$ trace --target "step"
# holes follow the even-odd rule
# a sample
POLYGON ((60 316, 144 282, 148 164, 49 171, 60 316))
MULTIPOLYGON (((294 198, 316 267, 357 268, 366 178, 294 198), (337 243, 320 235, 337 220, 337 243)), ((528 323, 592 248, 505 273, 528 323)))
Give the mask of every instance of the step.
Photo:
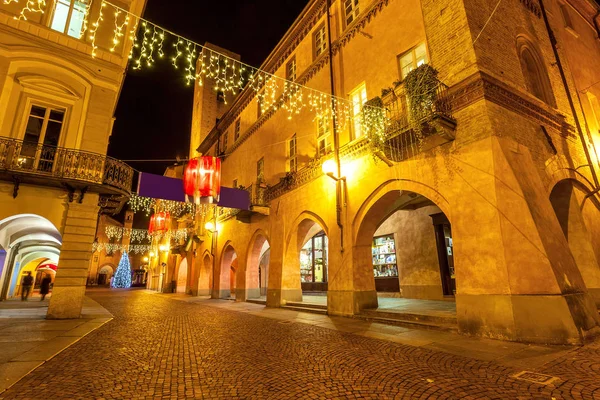
POLYGON ((390 325, 398 326, 415 329, 434 330, 438 331, 453 332, 458 332, 458 327, 456 324, 440 323, 424 321, 420 321, 396 319, 386 318, 368 315, 360 314, 353 317, 360 319, 371 322, 375 322, 390 325))
POLYGON ((316 304, 304 302, 288 302, 287 301, 286 306, 297 307, 302 307, 318 309, 327 310, 327 305, 325 304, 316 304))
POLYGON ((247 299, 246 302, 255 304, 266 305, 266 300, 262 299, 247 299))
POLYGON ((415 322, 454 325, 458 324, 455 316, 434 315, 411 312, 404 312, 387 310, 365 309, 360 313, 363 315, 375 318, 380 318, 396 320, 410 321, 415 322))
POLYGON ((296 311, 301 312, 313 313, 316 314, 327 315, 327 311, 325 307, 325 309, 311 307, 307 307, 299 305, 288 305, 291 303, 287 303, 289 304, 281 307, 283 309, 296 311))

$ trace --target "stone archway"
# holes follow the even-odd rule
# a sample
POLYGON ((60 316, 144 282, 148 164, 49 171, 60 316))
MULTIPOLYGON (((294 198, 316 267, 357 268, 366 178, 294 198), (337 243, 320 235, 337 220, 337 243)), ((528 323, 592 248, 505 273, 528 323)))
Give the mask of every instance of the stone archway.
POLYGON ((328 230, 323 220, 313 213, 303 212, 293 224, 293 228, 287 237, 282 274, 281 299, 286 302, 303 302, 303 286, 306 292, 324 292, 328 291, 327 258, 326 239, 328 235, 328 230), (307 252, 306 245, 317 235, 322 237, 320 245, 322 247, 320 256, 321 262, 317 262, 319 255, 315 256, 315 249, 311 250, 310 269, 307 263, 302 270, 303 263, 301 259, 302 254, 307 252))
POLYGON ((246 265, 246 269, 244 291, 244 300, 256 298, 266 295, 266 290, 268 283, 268 275, 270 243, 266 235, 262 230, 257 230, 251 239, 248 251, 248 259, 246 265))
MULTIPOLYGON (((377 292, 397 292, 401 297, 432 300, 442 300, 445 295, 452 296, 455 290, 454 253, 447 205, 443 200, 441 206, 430 198, 418 192, 400 189, 400 182, 391 182, 383 185, 370 196, 358 212, 353 225, 354 238, 352 251, 354 282, 354 314, 368 308, 377 308, 379 304, 377 292), (379 254, 378 245, 391 249, 379 254), (376 240, 382 240, 386 243, 380 243, 376 240)), ((438 195, 430 197, 442 198, 438 195)))
POLYGON ((215 289, 212 294, 212 298, 228 298, 235 295, 235 287, 232 287, 232 282, 235 282, 235 280, 232 281, 232 266, 235 272, 237 269, 237 254, 234 248, 229 241, 223 248, 221 255, 221 259, 218 268, 217 275, 215 281, 215 289))
POLYGON ((110 284, 110 278, 114 275, 114 271, 115 271, 114 267, 108 264, 106 264, 99 269, 98 273, 98 277, 97 281, 99 286, 106 285, 110 284))
POLYGON ((183 258, 179 265, 177 279, 177 287, 176 292, 179 293, 186 293, 187 289, 188 267, 188 265, 187 258, 183 258))
POLYGON ((550 201, 577 266, 580 271, 588 291, 594 300, 596 306, 600 308, 600 203, 595 197, 589 195, 590 193, 585 186, 573 179, 567 179, 557 182, 550 194, 550 201))

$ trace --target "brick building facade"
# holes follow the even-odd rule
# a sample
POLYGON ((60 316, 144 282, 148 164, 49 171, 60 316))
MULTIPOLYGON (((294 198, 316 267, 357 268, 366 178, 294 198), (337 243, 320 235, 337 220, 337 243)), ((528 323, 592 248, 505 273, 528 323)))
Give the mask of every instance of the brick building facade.
POLYGON ((415 125, 403 125, 388 134, 383 154, 374 154, 359 125, 323 126, 313 114, 303 113, 290 120, 284 111, 261 112, 254 92, 245 90, 226 106, 203 86, 196 89, 190 153, 223 157, 223 186, 242 186, 251 192, 252 212, 220 211, 216 230, 204 230, 186 255, 187 292, 246 300, 265 292, 268 307, 302 300, 303 291, 327 291, 327 311, 333 315, 353 315, 378 306, 378 292, 409 298, 455 300, 459 330, 464 333, 509 340, 551 343, 579 343, 599 330, 600 280, 600 205, 597 193, 600 108, 597 99, 600 94, 598 6, 590 1, 542 1, 477 2, 470 0, 362 0, 334 1, 312 0, 263 64, 262 69, 315 89, 348 99, 361 108, 366 100, 380 97, 392 121, 406 121, 408 103, 403 82, 408 72, 426 62, 438 71, 439 99, 447 108, 434 110, 435 128, 416 140, 415 125), (337 181, 323 173, 322 166, 328 160, 336 161, 333 175, 337 181), (379 268, 377 240, 381 241, 383 268, 379 268))

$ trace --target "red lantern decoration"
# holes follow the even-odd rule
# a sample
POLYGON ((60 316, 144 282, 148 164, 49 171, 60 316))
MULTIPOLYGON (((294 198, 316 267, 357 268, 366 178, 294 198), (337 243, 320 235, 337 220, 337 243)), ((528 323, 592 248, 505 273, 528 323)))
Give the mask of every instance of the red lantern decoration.
POLYGON ((199 158, 191 159, 187 164, 184 175, 184 190, 186 195, 194 198, 196 204, 216 203, 219 202, 221 181, 221 162, 219 158, 215 157, 204 156, 199 158))
POLYGON ((171 221, 169 212, 157 212, 151 216, 149 227, 149 232, 151 235, 157 233, 163 233, 169 230, 171 221))

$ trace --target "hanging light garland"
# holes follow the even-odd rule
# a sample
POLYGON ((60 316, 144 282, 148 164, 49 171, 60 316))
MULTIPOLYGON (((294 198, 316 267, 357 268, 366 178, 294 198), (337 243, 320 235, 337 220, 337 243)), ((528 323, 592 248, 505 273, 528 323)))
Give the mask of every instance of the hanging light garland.
POLYGON ((362 120, 360 115, 355 115, 351 112, 353 104, 350 100, 316 90, 256 68, 214 50, 208 48, 139 17, 122 8, 107 1, 103 1, 97 21, 90 28, 90 38, 92 42, 92 56, 97 57, 96 33, 104 21, 103 9, 110 6, 115 12, 115 23, 113 28, 113 39, 111 51, 115 50, 127 30, 132 26, 128 37, 133 44, 129 55, 134 69, 151 68, 157 59, 165 58, 165 51, 169 51, 169 58, 175 69, 183 69, 185 82, 190 85, 194 82, 202 86, 207 78, 214 82, 214 90, 221 94, 226 104, 228 96, 235 96, 246 88, 255 92, 262 115, 280 110, 286 111, 289 120, 306 109, 314 114, 314 120, 323 120, 329 124, 333 120, 338 129, 343 129, 354 118, 361 118, 361 125, 367 125, 372 132, 382 126, 377 123, 371 127, 369 120, 362 120), (121 15, 127 16, 119 22, 121 15))
MULTIPOLYGON (((46 6, 46 0, 27 0, 24 6, 21 10, 19 16, 14 16, 13 19, 18 20, 23 20, 27 21, 26 13, 39 13, 43 14, 46 6)), ((19 0, 3 0, 3 4, 7 5, 13 3, 19 3, 19 0)))
POLYGON ((128 202, 131 211, 135 213, 140 212, 144 212, 147 216, 154 212, 168 212, 178 217, 187 214, 196 215, 197 209, 194 203, 189 203, 165 200, 159 200, 152 198, 144 197, 132 194, 128 202))
POLYGON ((110 243, 102 243, 94 242, 92 246, 92 251, 93 253, 105 251, 106 253, 125 252, 137 254, 142 254, 149 253, 153 249, 151 245, 126 245, 110 243))

